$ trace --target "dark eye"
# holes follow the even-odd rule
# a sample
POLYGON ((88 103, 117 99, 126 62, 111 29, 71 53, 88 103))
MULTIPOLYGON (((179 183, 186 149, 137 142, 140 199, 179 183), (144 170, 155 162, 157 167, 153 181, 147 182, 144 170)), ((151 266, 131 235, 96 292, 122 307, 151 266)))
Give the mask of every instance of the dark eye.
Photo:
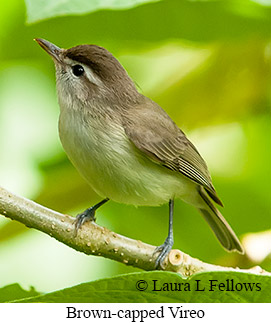
POLYGON ((72 67, 72 71, 74 75, 78 77, 82 75, 84 72, 84 68, 80 65, 75 65, 73 66, 72 67))

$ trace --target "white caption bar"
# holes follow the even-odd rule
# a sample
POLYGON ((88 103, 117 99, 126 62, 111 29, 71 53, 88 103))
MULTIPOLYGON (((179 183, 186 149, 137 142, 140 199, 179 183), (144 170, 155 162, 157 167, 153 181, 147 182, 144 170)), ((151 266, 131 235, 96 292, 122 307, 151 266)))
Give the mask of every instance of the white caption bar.
POLYGON ((16 304, 2 303, 0 306, 0 322, 11 323, 22 321, 27 321, 28 323, 69 322, 132 322, 155 322, 158 320, 162 322, 177 322, 181 320, 187 321, 199 321, 211 323, 224 322, 231 320, 236 323, 239 320, 243 322, 253 322, 260 321, 265 322, 270 315, 270 304, 208 304, 194 303, 182 304, 142 303, 138 304, 130 303, 95 303, 83 303, 73 304, 75 303, 65 304, 61 303, 57 304, 44 303, 26 304, 16 304))

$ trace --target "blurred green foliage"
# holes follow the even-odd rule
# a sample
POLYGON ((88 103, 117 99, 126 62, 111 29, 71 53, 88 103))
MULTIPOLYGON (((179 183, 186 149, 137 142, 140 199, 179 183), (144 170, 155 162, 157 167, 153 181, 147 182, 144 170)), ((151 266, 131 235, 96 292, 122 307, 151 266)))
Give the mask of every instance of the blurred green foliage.
POLYGON ((48 0, 45 2, 41 0, 26 0, 27 10, 27 22, 36 22, 43 19, 72 14, 83 14, 92 12, 103 9, 110 9, 114 10, 119 9, 125 9, 149 2, 159 1, 161 0, 98 0, 94 0, 90 1, 86 0, 66 0, 65 2, 61 1, 48 0))
POLYGON ((0 290, 0 295, 3 294, 0 301, 5 302, 28 303, 37 303, 41 302, 52 303, 129 303, 183 303, 187 302, 194 303, 213 303, 217 302, 230 303, 245 303, 249 302, 268 303, 271 301, 270 285, 270 277, 253 274, 232 272, 211 272, 195 274, 189 278, 183 278, 178 273, 156 271, 152 272, 136 273, 121 275, 108 279, 103 279, 78 285, 70 288, 45 294, 40 294, 34 290, 26 291, 16 284, 8 286, 0 290), (140 291, 135 288, 137 282, 142 280, 146 282, 147 287, 145 291, 140 291), (225 285, 219 288, 217 282, 225 285), (172 287, 167 285, 171 281, 172 287))
MULTIPOLYGON (((47 55, 33 42, 33 38, 40 37, 47 39, 62 47, 69 47, 82 43, 93 43, 106 47, 119 59, 139 86, 142 92, 156 101, 164 108, 195 144, 207 162, 216 188, 226 207, 221 211, 239 235, 270 230, 271 204, 269 184, 271 179, 270 91, 271 31, 271 8, 260 1, 194 1, 164 0, 146 3, 126 10, 99 10, 85 15, 57 16, 64 11, 53 14, 54 18, 47 20, 40 20, 48 17, 42 1, 37 1, 33 11, 33 1, 27 0, 28 18, 23 0, 11 0, 0 4, 0 185, 16 193, 32 199, 48 207, 74 215, 98 201, 99 197, 91 190, 68 161, 59 141, 57 131, 58 108, 55 90, 54 67, 47 55)), ((50 291, 99 278, 110 277, 114 274, 135 271, 135 269, 108 260, 83 255, 36 231, 27 229, 22 225, 0 217, 0 286, 19 281, 23 286, 34 285, 38 290, 50 291)), ((254 258, 228 254, 222 249, 205 222, 193 208, 177 200, 174 222, 175 247, 203 260, 215 263, 245 267, 256 264, 254 258)), ((167 234, 168 210, 166 205, 157 208, 128 206, 110 202, 100 209, 97 215, 98 223, 127 236, 157 245, 163 242, 167 234)), ((261 260, 266 268, 270 268, 271 243, 264 243, 259 247, 266 249, 266 258, 261 260)))
POLYGON ((0 302, 10 302, 15 300, 19 300, 31 297, 35 297, 39 295, 40 294, 36 291, 35 291, 33 287, 28 291, 23 290, 18 284, 13 284, 0 288, 0 302))

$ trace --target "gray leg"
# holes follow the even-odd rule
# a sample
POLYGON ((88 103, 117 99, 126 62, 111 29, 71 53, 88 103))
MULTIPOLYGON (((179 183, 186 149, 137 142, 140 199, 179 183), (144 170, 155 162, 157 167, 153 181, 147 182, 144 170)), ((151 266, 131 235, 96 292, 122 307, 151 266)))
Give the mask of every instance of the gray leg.
POLYGON ((155 252, 160 251, 160 253, 157 258, 155 262, 155 267, 157 268, 162 267, 162 264, 164 260, 172 248, 174 240, 173 239, 173 214, 174 204, 174 200, 170 200, 169 203, 169 228, 168 235, 165 241, 162 245, 157 247, 155 250, 155 252))
POLYGON ((75 225, 75 230, 76 234, 83 224, 88 221, 96 221, 95 214, 96 210, 110 199, 107 198, 105 199, 91 207, 87 209, 82 213, 81 213, 76 216, 75 225))

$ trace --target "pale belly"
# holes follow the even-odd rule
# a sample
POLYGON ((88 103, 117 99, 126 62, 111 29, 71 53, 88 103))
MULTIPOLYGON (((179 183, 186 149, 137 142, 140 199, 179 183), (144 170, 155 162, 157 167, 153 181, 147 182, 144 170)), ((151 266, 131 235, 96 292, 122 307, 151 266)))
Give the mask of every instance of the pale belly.
POLYGON ((128 139, 123 129, 119 126, 97 125, 97 120, 94 125, 84 125, 76 123, 74 118, 69 120, 65 117, 65 124, 60 117, 59 127, 61 142, 69 158, 76 168, 95 191, 102 197, 106 197, 117 202, 136 205, 147 205, 154 206, 166 203, 173 198, 178 197, 192 204, 196 191, 196 184, 191 181, 184 176, 155 163, 138 150, 128 139))

